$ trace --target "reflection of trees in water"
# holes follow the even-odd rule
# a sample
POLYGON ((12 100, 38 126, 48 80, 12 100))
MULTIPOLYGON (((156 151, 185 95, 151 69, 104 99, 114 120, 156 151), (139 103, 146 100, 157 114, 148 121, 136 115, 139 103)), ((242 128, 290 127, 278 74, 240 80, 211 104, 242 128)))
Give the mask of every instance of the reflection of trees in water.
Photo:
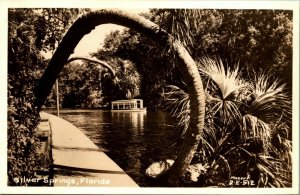
POLYGON ((146 179, 144 174, 147 167, 154 161, 158 159, 172 158, 172 156, 175 152, 175 148, 170 147, 178 136, 171 125, 172 122, 165 112, 151 112, 143 113, 115 112, 111 114, 111 126, 107 126, 102 129, 103 135, 103 140, 105 140, 105 144, 104 148, 108 150, 107 154, 129 175, 141 186, 150 186, 148 179, 146 179))
POLYGON ((131 122, 133 128, 138 131, 138 132, 143 131, 144 127, 144 120, 146 113, 142 112, 112 112, 112 117, 118 121, 127 120, 131 122))
POLYGON ((105 145, 104 147, 108 150, 107 154, 128 174, 136 180, 134 181, 139 182, 135 179, 141 177, 140 176, 141 164, 140 160, 141 156, 141 149, 143 148, 142 143, 144 132, 143 134, 144 129, 145 113, 131 112, 113 112, 111 113, 106 113, 111 116, 111 125, 103 127, 102 131, 103 133, 103 138, 105 145))
MULTIPOLYGON (((114 161, 131 177, 141 186, 160 186, 153 183, 151 179, 145 177, 144 173, 147 168, 152 162, 174 157, 179 146, 172 146, 180 135, 180 132, 173 126, 174 122, 168 115, 166 112, 152 112, 142 113, 134 112, 130 113, 120 112, 114 112, 99 110, 61 110, 61 117, 73 123, 75 126, 80 127, 85 134, 114 161)), ((70 174, 77 174, 77 172, 70 172, 70 174)))

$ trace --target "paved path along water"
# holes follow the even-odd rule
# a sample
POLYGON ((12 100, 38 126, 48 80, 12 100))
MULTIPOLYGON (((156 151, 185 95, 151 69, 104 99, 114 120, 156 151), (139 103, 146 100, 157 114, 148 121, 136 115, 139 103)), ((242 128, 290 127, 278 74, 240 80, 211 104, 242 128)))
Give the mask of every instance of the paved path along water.
POLYGON ((40 117, 49 119, 52 132, 52 152, 54 163, 54 186, 90 186, 97 187, 95 186, 104 187, 139 187, 115 162, 114 162, 103 152, 87 137, 76 127, 72 124, 62 119, 48 113, 42 112, 40 117))

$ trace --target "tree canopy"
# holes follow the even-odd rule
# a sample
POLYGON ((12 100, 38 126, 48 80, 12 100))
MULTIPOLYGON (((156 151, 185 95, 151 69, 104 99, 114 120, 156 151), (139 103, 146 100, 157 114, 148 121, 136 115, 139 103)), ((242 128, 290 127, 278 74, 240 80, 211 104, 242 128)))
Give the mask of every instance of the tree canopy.
MULTIPOLYGON (((36 134, 36 128, 39 121, 39 115, 38 111, 34 105, 35 100, 33 92, 42 73, 46 65, 46 62, 40 52, 42 50, 53 50, 59 39, 65 31, 65 27, 72 22, 71 17, 67 17, 72 10, 50 9, 9 9, 8 14, 8 103, 8 179, 9 185, 28 185, 23 183, 18 182, 13 178, 28 178, 33 177, 37 167, 43 166, 41 158, 37 152, 39 145, 39 141, 36 134), (57 23, 58 19, 61 22, 57 23)), ((76 17, 74 14, 72 17, 76 17)))
MULTIPOLYGON (((265 72, 276 77, 279 77, 291 87, 292 81, 292 21, 293 17, 291 11, 287 10, 216 10, 209 9, 197 10, 154 9, 146 16, 171 33, 185 44, 194 59, 200 58, 206 55, 219 56, 226 62, 227 66, 232 67, 239 64, 245 75, 251 72, 265 72)), ((93 55, 100 57, 106 55, 115 55, 121 58, 133 61, 136 65, 139 72, 143 75, 142 84, 142 90, 146 98, 152 90, 149 86, 157 86, 157 82, 161 82, 160 86, 169 83, 185 86, 181 82, 176 71, 174 71, 172 57, 166 48, 165 52, 158 51, 155 44, 144 36, 137 33, 132 30, 126 30, 113 32, 106 37, 103 48, 93 55), (160 64, 169 64, 169 66, 163 66, 160 64), (152 79, 150 78, 161 77, 158 79, 152 79)), ((154 98, 156 92, 152 93, 154 98)))
MULTIPOLYGON (((174 9, 153 9, 149 12, 142 15, 157 23, 164 29, 170 32, 186 46, 194 60, 207 55, 218 56, 223 59, 227 66, 232 67, 238 63, 243 74, 254 74, 254 72, 265 72, 275 77, 279 77, 291 90, 292 80, 292 12, 288 10, 229 10, 221 9, 217 10, 213 9, 192 10, 174 9)), ((148 108, 156 109, 160 107, 161 99, 162 86, 169 84, 173 84, 179 86, 184 89, 187 85, 181 81, 180 73, 174 68, 175 61, 167 48, 163 51, 157 49, 157 45, 152 41, 146 37, 130 29, 120 31, 116 31, 112 32, 105 38, 103 47, 91 56, 104 60, 110 60, 116 57, 123 61, 130 60, 140 75, 140 91, 139 95, 144 98, 147 103, 148 108)), ((60 90, 62 98, 66 100, 71 98, 64 90, 60 90)), ((114 98, 123 98, 125 96, 113 97, 105 92, 101 95, 108 96, 107 101, 114 98)), ((77 11, 71 10, 65 14, 70 17, 68 13, 77 11)), ((56 11, 49 11, 48 16, 56 11)), ((87 101, 87 96, 81 101, 87 101)), ((63 80, 60 85, 65 85, 63 80)), ((87 87, 93 84, 86 84, 87 87)), ((53 25, 60 22, 56 21, 53 25)))
MULTIPOLYGON (((274 163, 266 160, 277 158, 291 149, 290 134, 291 128, 289 95, 292 85, 292 61, 293 15, 291 10, 265 10, 181 9, 153 9, 144 16, 157 24, 183 43, 193 58, 207 67, 198 64, 198 70, 205 78, 208 115, 205 122, 208 127, 201 136, 207 136, 207 144, 199 141, 200 145, 208 147, 197 151, 201 155, 214 149, 214 154, 204 160, 219 160, 226 163, 224 157, 231 144, 242 144, 237 137, 242 136, 244 144, 252 144, 257 151, 252 151, 248 162, 252 164, 254 155, 264 163, 274 163), (222 66, 218 67, 208 61, 206 56, 214 56, 213 59, 222 59, 222 66), (279 119, 274 121, 268 111, 273 110, 279 119), (270 84, 272 75, 280 80, 274 80, 274 85, 270 84), (254 110, 259 110, 267 115, 262 116, 254 110), (284 122, 278 127, 278 121, 284 122), (275 152, 274 147, 280 148, 275 152), (273 99, 268 97, 274 95, 273 99)), ((187 83, 179 70, 181 67, 176 66, 178 58, 174 58, 174 54, 169 45, 161 50, 156 47, 160 44, 131 29, 121 31, 111 32, 105 39, 103 47, 91 56, 108 62, 116 72, 115 79, 108 74, 107 69, 97 67, 89 62, 69 63, 60 74, 60 84, 61 102, 64 107, 99 107, 105 105, 112 100, 139 97, 143 98, 147 104, 148 108, 159 109, 165 106, 166 95, 172 101, 177 100, 182 105, 177 105, 176 109, 182 106, 183 115, 173 112, 175 116, 184 116, 180 122, 188 127, 190 116, 189 97, 186 92, 190 89, 192 83, 187 83)), ((35 107, 33 91, 47 63, 40 54, 42 52, 54 52, 66 31, 78 16, 89 10, 83 9, 49 9, 9 9, 8 31, 8 161, 9 183, 15 186, 14 177, 32 177, 39 162, 34 162, 38 157, 36 151, 39 144, 35 134, 35 128, 38 122, 38 113, 35 107)), ((232 157, 239 155, 249 148, 243 146, 239 148, 233 147, 232 157)), ((267 169, 267 175, 279 186, 283 185, 272 176, 277 169, 267 169)), ((290 178, 290 163, 285 166, 280 163, 280 169, 287 168, 286 177, 290 178)), ((53 92, 48 98, 47 107, 54 104, 53 92)), ((289 160, 289 155, 283 155, 283 160, 289 160)), ((290 185, 289 181, 284 181, 284 185, 290 185)), ((259 167, 260 171, 266 167, 259 167)))

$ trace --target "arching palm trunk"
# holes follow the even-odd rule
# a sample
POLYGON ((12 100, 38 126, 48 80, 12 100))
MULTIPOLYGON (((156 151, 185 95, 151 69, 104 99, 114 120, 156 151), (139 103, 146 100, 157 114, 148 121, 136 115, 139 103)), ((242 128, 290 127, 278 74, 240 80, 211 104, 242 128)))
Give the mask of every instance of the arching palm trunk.
POLYGON ((95 59, 84 57, 71 57, 73 58, 69 58, 66 63, 66 64, 76 60, 81 60, 90 62, 98 64, 108 69, 114 78, 116 73, 115 72, 115 71, 110 65, 103 61, 95 59))
POLYGON ((151 38, 164 48, 168 47, 173 51, 177 58, 178 62, 177 67, 181 72, 185 82, 189 84, 188 90, 190 96, 191 112, 189 129, 187 131, 179 154, 174 164, 167 173, 168 179, 169 182, 175 184, 178 179, 182 174, 191 161, 200 139, 204 125, 205 107, 205 99, 203 87, 201 79, 195 63, 184 47, 170 35, 152 22, 140 16, 115 9, 113 10, 103 10, 86 14, 77 20, 71 27, 59 45, 42 77, 35 93, 36 95, 36 106, 40 109, 49 94, 54 83, 60 72, 70 56, 73 52, 75 47, 84 35, 87 34, 97 26, 103 24, 112 23, 131 28, 151 38))

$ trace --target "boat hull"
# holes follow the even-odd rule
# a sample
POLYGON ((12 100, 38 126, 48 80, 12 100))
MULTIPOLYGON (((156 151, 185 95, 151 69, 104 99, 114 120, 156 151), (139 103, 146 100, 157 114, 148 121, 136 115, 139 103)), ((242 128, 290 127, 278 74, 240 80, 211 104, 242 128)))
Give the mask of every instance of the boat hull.
POLYGON ((147 109, 146 108, 142 108, 140 109, 115 109, 109 110, 112 112, 147 112, 147 109))

